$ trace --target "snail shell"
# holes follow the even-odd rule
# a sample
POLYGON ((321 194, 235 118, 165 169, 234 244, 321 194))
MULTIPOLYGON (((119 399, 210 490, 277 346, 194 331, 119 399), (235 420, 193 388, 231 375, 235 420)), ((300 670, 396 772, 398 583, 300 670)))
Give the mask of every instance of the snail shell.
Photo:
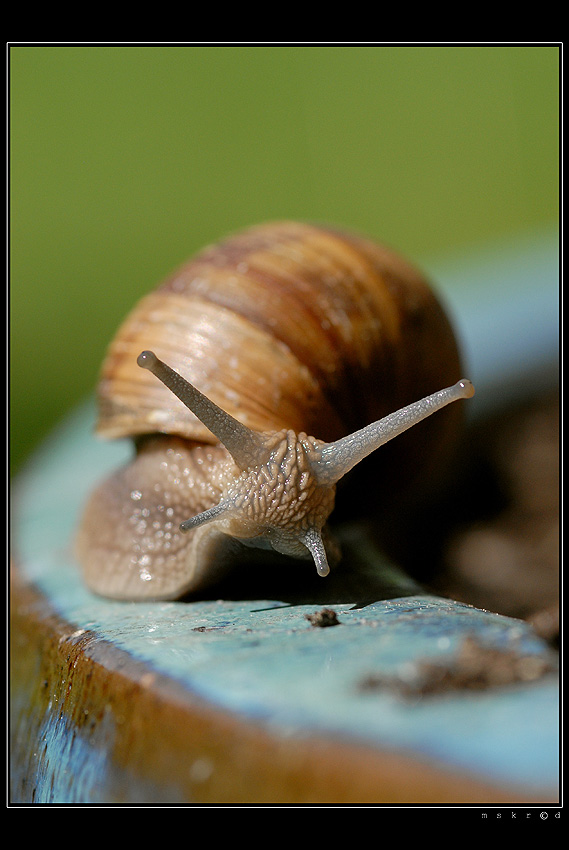
MULTIPOLYGON (((369 446, 334 479, 321 471, 330 468, 331 446, 338 442, 344 457, 346 436, 460 380, 460 361, 455 337, 441 305, 421 275, 393 252, 364 238, 328 227, 282 222, 253 227, 202 251, 142 300, 129 315, 109 347, 100 377, 98 433, 104 437, 135 437, 136 454, 132 462, 98 486, 88 502, 77 536, 77 551, 88 585, 98 593, 119 598, 177 598, 214 580, 235 549, 235 539, 295 556, 313 557, 322 575, 328 572, 327 552, 334 561, 334 544, 328 538, 326 521, 333 507, 337 480, 379 444, 376 427, 369 446), (263 503, 265 514, 243 528, 243 504, 250 515, 263 503), (252 469, 262 469, 263 487, 252 492, 252 469), (207 411, 194 406, 195 387, 206 397, 207 411), (293 499, 286 489, 293 478, 298 485, 293 499), (230 425, 215 430, 225 411, 230 425), (241 502, 241 518, 236 518, 236 502, 241 502), (241 481, 241 495, 236 494, 235 481, 241 481), (331 478, 323 490, 320 479, 331 478)), ((457 429, 456 404, 390 445, 402 444, 394 453, 382 450, 363 464, 375 491, 394 488, 394 479, 410 481, 425 468, 440 466, 443 448, 457 429)), ((463 381, 452 397, 441 396, 425 405, 419 420, 453 400, 472 394, 471 384, 463 381)))

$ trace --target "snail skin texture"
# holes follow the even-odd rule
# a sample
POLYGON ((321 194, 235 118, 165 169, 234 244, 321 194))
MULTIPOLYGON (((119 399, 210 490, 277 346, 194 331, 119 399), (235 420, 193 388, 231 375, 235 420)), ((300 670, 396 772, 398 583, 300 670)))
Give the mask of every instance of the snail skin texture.
POLYGON ((121 599, 176 599, 215 583, 242 546, 273 550, 286 556, 312 560, 319 575, 326 576, 340 555, 326 523, 334 507, 337 483, 366 458, 353 475, 367 469, 368 481, 350 485, 369 494, 393 492, 408 465, 418 475, 423 467, 438 466, 441 448, 457 430, 456 405, 427 418, 456 400, 473 396, 472 383, 460 378, 459 358, 453 332, 440 304, 420 274, 394 253, 364 238, 327 227, 285 222, 252 227, 202 251, 138 304, 119 330, 103 364, 99 388, 99 435, 134 438, 134 459, 97 487, 87 503, 76 539, 76 551, 87 585, 98 594, 121 599), (405 435, 392 445, 404 445, 405 457, 385 464, 391 445, 368 458, 375 450, 419 422, 416 441, 404 443, 405 435))

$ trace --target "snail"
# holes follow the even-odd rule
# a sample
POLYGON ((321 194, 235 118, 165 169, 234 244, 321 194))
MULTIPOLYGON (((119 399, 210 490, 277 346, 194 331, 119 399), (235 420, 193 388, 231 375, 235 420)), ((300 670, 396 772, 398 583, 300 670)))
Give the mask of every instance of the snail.
POLYGON ((436 296, 421 274, 395 253, 366 238, 331 227, 284 221, 250 227, 204 249, 138 303, 119 329, 103 363, 98 391, 98 435, 109 438, 132 437, 136 448, 132 461, 95 488, 85 507, 76 538, 76 551, 87 585, 97 594, 120 599, 178 599, 215 582, 242 546, 272 550, 284 556, 312 560, 319 575, 325 577, 341 556, 328 522, 342 480, 361 494, 391 493, 404 476, 401 451, 389 464, 387 450, 400 443, 417 476, 423 467, 437 467, 445 444, 458 429, 455 401, 473 396, 472 383, 460 377, 460 357, 451 325, 436 296), (367 484, 355 483, 356 467, 367 470, 367 484), (377 452, 378 448, 421 421, 416 429, 377 452))

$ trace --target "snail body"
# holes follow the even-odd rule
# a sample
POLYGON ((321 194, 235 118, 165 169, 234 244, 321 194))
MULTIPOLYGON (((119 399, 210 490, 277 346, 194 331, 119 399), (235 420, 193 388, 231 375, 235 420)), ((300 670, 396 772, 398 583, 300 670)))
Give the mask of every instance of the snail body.
MULTIPOLYGON (((289 557, 312 558, 320 575, 325 576, 339 555, 327 526, 340 480, 375 449, 456 399, 472 396, 472 384, 460 379, 460 362, 453 331, 436 297, 419 273, 390 251, 366 239, 326 227, 286 222, 253 227, 199 253, 136 306, 111 344, 100 375, 98 433, 106 437, 134 437, 136 450, 133 460, 100 485, 89 499, 78 532, 76 549, 87 584, 100 595, 133 599, 174 599, 214 582, 238 544, 271 549, 289 557)), ((422 466, 436 466, 441 448, 458 427, 453 405, 416 429, 418 439, 401 443, 415 475, 422 466)), ((390 472, 379 451, 365 462, 375 490, 380 488, 378 476, 390 472)), ((403 478, 398 459, 391 464, 403 478)))

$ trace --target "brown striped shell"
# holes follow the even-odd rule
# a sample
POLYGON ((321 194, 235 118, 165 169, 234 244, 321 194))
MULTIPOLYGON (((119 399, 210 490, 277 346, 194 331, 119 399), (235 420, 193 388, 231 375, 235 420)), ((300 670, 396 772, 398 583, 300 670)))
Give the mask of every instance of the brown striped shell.
POLYGON ((421 275, 391 251, 360 237, 330 228, 285 221, 253 227, 202 251, 137 304, 116 335, 103 366, 99 390, 100 414, 97 431, 108 438, 159 432, 197 440, 216 442, 206 428, 162 385, 135 363, 140 350, 150 349, 225 410, 250 427, 262 431, 289 428, 331 441, 459 378, 459 355, 451 328, 435 296, 421 275))

